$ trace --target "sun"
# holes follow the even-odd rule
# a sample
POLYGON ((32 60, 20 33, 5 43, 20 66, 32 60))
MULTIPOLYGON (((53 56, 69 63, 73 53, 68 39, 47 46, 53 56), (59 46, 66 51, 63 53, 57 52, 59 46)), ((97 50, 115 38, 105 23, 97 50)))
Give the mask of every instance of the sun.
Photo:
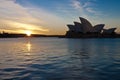
POLYGON ((27 30, 26 32, 25 30, 25 34, 28 36, 31 36, 32 32, 27 30))

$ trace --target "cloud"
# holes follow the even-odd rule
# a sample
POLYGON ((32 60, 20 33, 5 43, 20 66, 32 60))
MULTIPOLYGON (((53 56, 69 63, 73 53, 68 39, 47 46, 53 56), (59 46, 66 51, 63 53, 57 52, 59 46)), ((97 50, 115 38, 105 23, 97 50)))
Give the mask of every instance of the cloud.
POLYGON ((94 9, 94 5, 93 1, 89 0, 83 2, 80 0, 72 0, 72 5, 76 10, 80 12, 80 14, 81 14, 87 17, 89 15, 87 14, 100 15, 100 13, 96 10, 94 9))
POLYGON ((73 3, 73 7, 76 9, 84 10, 83 9, 83 8, 81 4, 78 0, 73 0, 72 3, 73 3))
POLYGON ((92 13, 96 15, 98 13, 94 10, 92 9, 94 8, 86 8, 86 12, 87 11, 90 13, 92 13))
MULTIPOLYGON (((24 25, 25 28, 31 29, 31 26, 29 25, 35 25, 32 23, 38 23, 39 22, 40 24, 40 20, 37 19, 31 16, 27 11, 27 9, 16 3, 15 4, 15 0, 0 0, 0 14, 1 12, 0 16, 0 20, 2 23, 1 24, 9 25, 8 26, 9 29, 9 26, 13 26, 13 31, 14 29, 14 28, 18 27, 22 29, 20 25, 24 25), (19 23, 19 25, 15 25, 15 23, 19 23), (6 5, 8 6, 5 6, 6 5)), ((45 30, 41 27, 37 27, 35 28, 41 31, 43 31, 45 30)), ((1 28, 4 29, 4 27, 1 28)))
POLYGON ((56 34, 53 32, 60 31, 60 29, 56 26, 61 26, 59 25, 64 26, 60 24, 64 24, 65 23, 64 20, 63 20, 59 17, 47 11, 37 7, 31 6, 24 6, 24 7, 20 4, 15 1, 17 0, 0 0, 0 25, 1 23, 0 28, 0 30, 7 30, 12 32, 13 29, 13 31, 18 29, 18 30, 22 29, 21 30, 29 29, 27 30, 37 31, 39 33, 47 33, 56 34), (6 25, 6 27, 4 26, 1 25, 6 25), (52 29, 54 30, 52 33, 52 29))
POLYGON ((84 13, 84 9, 80 1, 76 0, 72 0, 72 4, 71 4, 74 9, 78 10, 83 13, 84 13))
POLYGON ((85 2, 83 6, 84 8, 89 7, 90 7, 94 4, 92 2, 88 1, 86 2, 85 2))

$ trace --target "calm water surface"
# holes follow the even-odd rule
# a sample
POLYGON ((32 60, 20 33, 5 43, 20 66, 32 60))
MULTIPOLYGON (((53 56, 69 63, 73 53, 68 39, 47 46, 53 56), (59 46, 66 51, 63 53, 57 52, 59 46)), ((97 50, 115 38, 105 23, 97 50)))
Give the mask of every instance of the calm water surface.
POLYGON ((14 38, 12 39, 0 39, 0 80, 120 80, 120 39, 78 39, 50 38, 14 38))

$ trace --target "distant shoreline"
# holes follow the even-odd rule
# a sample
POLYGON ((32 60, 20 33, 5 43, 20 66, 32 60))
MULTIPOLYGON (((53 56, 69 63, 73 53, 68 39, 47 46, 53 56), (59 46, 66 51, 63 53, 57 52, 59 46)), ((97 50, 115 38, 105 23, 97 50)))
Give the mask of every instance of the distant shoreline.
POLYGON ((27 34, 10 34, 6 33, 4 34, 0 34, 0 38, 27 38, 32 37, 30 38, 34 37, 38 38, 36 37, 52 37, 65 38, 120 38, 120 34, 110 34, 112 35, 108 34, 103 34, 105 35, 101 34, 97 35, 91 34, 83 34, 85 35, 81 34, 83 35, 78 35, 69 37, 65 35, 49 35, 37 34, 33 34, 30 36, 25 35, 27 34))
POLYGON ((15 34, 3 33, 5 34, 0 34, 0 38, 17 38, 26 37, 24 38, 33 37, 65 37, 65 35, 50 35, 38 34, 31 34, 31 36, 27 36, 26 34, 15 34))

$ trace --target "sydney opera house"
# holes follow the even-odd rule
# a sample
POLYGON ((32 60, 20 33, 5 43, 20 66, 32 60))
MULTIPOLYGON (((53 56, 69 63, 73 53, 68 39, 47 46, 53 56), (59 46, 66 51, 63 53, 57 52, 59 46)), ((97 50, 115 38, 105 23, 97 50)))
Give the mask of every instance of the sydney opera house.
POLYGON ((115 32, 116 28, 104 29, 105 24, 98 24, 94 26, 92 26, 92 25, 87 19, 80 17, 81 24, 80 22, 74 22, 74 25, 69 24, 67 25, 69 29, 66 33, 66 37, 71 38, 81 38, 84 37, 82 38, 93 37, 114 37, 116 33, 115 32))

